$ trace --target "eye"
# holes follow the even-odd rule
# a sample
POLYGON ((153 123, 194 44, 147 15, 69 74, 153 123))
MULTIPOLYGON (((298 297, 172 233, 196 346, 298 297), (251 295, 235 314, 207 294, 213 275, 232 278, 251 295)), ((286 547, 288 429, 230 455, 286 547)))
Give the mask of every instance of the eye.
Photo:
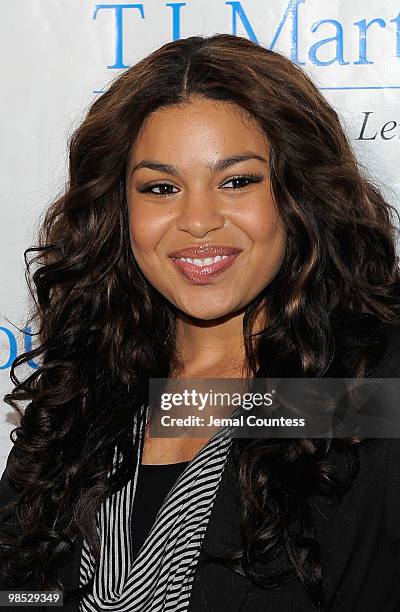
MULTIPOLYGON (((241 175, 232 177, 221 186, 227 189, 234 190, 242 189, 253 183, 258 183, 263 180, 263 176, 247 174, 248 175, 241 175), (231 187, 225 187, 230 183, 234 185, 231 187)), ((173 195, 178 192, 172 189, 177 189, 174 185, 167 183, 154 183, 149 185, 145 185, 137 190, 141 193, 150 193, 159 197, 168 197, 169 195, 173 195)))
POLYGON ((171 195, 175 192, 168 191, 168 189, 172 189, 176 187, 168 183, 155 183, 157 184, 147 185, 137 190, 141 193, 149 193, 153 194, 157 196, 165 197, 166 196, 171 195), (160 191, 152 191, 157 188, 160 191))
POLYGON ((238 176, 232 177, 222 185, 224 187, 230 183, 236 185, 232 187, 228 187, 228 189, 236 190, 245 188, 252 183, 258 183, 263 180, 263 176, 259 175, 242 175, 238 176))

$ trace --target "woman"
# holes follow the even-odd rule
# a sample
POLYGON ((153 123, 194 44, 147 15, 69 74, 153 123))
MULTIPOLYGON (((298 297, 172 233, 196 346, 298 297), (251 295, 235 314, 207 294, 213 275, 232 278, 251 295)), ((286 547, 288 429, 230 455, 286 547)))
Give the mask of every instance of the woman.
POLYGON ((240 37, 220 34, 209 37, 196 36, 168 43, 123 73, 94 103, 70 142, 69 181, 65 194, 51 206, 43 220, 37 254, 32 291, 37 301, 35 316, 40 325, 39 347, 16 358, 11 371, 15 389, 4 399, 18 410, 17 400, 28 399, 2 481, 3 528, 0 566, 5 588, 65 591, 66 610, 188 610, 271 611, 304 610, 394 611, 400 609, 399 439, 277 438, 153 438, 149 435, 148 386, 149 378, 398 377, 400 372, 399 262, 395 250, 394 210, 360 171, 334 111, 300 68, 284 57, 240 37), (22 383, 15 377, 15 368, 33 357, 41 366, 22 383))

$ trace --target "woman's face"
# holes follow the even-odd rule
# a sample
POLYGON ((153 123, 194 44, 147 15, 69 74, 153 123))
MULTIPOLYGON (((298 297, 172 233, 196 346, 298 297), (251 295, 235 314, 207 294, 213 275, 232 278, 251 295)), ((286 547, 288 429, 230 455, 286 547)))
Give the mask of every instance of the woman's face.
POLYGON ((244 116, 242 110, 230 103, 195 97, 188 103, 159 109, 147 118, 131 150, 127 168, 127 197, 132 250, 137 263, 147 280, 168 300, 187 315, 204 320, 211 320, 234 313, 247 305, 268 285, 278 272, 284 257, 286 241, 286 233, 274 204, 270 186, 268 163, 268 144, 264 134, 253 119, 244 116), (231 247, 235 252, 213 264, 214 259, 204 262, 204 258, 214 257, 216 251, 188 255, 193 263, 171 259, 171 252, 198 245, 231 247))

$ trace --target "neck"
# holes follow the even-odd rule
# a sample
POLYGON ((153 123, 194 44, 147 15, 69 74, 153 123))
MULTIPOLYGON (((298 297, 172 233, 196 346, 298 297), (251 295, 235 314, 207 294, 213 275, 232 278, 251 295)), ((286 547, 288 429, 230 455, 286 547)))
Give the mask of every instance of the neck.
MULTIPOLYGON (((222 377, 245 377, 249 376, 247 365, 243 332, 243 323, 245 308, 215 320, 207 321, 193 318, 182 312, 177 314, 175 327, 176 333, 176 348, 182 377, 199 376, 215 378, 222 377)), ((260 332, 263 317, 259 315, 254 328, 260 332)))

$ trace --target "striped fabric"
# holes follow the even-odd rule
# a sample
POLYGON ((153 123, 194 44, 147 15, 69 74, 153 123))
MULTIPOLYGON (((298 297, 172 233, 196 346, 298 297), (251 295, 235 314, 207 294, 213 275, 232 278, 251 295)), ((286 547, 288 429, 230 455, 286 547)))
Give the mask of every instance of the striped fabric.
MULTIPOLYGON (((139 430, 140 442, 134 477, 120 490, 103 502, 96 519, 97 527, 101 540, 101 556, 97 569, 87 542, 83 542, 80 569, 80 586, 84 586, 95 573, 93 590, 79 602, 80 612, 107 610, 118 612, 182 612, 188 609, 190 594, 201 545, 232 440, 226 433, 228 428, 220 428, 186 467, 168 494, 157 514, 154 524, 135 559, 132 558, 131 517, 143 442, 144 425, 139 430)), ((118 457, 115 449, 113 471, 118 457)))

